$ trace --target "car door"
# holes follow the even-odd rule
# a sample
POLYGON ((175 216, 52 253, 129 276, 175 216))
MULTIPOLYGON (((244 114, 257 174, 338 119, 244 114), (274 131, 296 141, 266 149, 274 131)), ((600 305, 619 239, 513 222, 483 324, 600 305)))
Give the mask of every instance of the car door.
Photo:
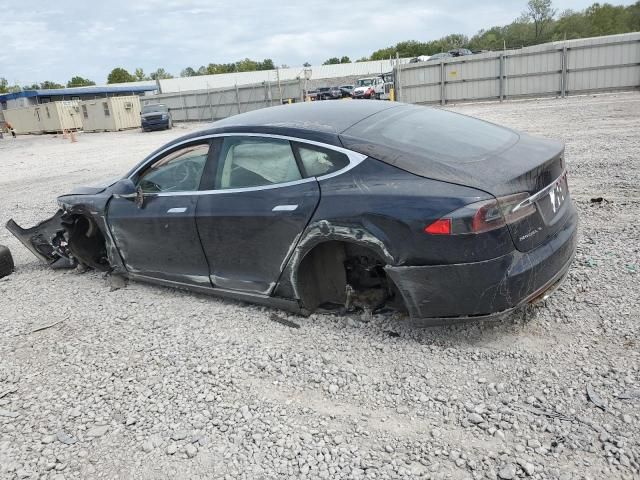
POLYGON ((143 196, 142 204, 129 198, 112 198, 107 209, 107 219, 110 230, 127 269, 131 274, 176 282, 211 287, 207 262, 198 236, 195 215, 201 180, 209 154, 210 147, 209 142, 200 140, 174 147, 154 158, 131 177, 143 196))
POLYGON ((197 204, 196 220, 204 251, 210 266, 211 283, 217 288, 267 295, 271 293, 288 259, 316 208, 320 198, 319 185, 312 175, 306 178, 288 140, 264 136, 239 136, 225 136, 220 147, 212 192, 201 196, 197 204))

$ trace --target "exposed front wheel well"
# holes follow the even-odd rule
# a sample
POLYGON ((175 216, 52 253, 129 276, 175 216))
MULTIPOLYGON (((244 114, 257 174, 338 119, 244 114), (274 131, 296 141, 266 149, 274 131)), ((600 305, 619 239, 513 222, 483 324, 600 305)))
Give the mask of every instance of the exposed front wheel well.
POLYGON ((303 307, 309 311, 313 311, 319 308, 344 307, 347 311, 357 309, 374 311, 388 305, 396 309, 403 309, 401 297, 392 281, 388 278, 384 269, 386 263, 381 256, 370 247, 343 241, 329 241, 318 245, 305 255, 298 268, 297 283, 297 292, 303 307))
POLYGON ((63 217, 62 222, 67 235, 68 247, 70 251, 77 260, 90 267, 102 271, 109 271, 111 267, 108 260, 106 245, 106 241, 103 233, 95 222, 91 217, 80 214, 73 214, 63 217))

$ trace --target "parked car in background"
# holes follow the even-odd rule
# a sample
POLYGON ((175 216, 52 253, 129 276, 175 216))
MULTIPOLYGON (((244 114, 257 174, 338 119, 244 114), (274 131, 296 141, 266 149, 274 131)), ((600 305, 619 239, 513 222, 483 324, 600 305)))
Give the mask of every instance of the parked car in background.
POLYGON ((431 56, 426 60, 428 61, 434 61, 453 57, 453 55, 448 52, 440 52, 442 53, 437 53, 431 56))
POLYGON ((383 78, 379 76, 370 77, 358 79, 352 93, 352 98, 357 99, 363 99, 361 98, 372 99, 379 98, 380 95, 384 93, 384 82, 383 78))
POLYGON ((343 98, 347 97, 351 97, 354 87, 354 85, 344 85, 339 87, 341 91, 342 95, 343 98))
POLYGON ((307 98, 311 101, 316 101, 318 98, 318 94, 317 90, 307 90, 306 93, 306 98, 307 98))
POLYGON ((141 116, 141 127, 143 131, 166 129, 172 129, 172 118, 167 106, 163 104, 147 104, 142 107, 141 116))
POLYGON ((325 100, 338 99, 342 98, 342 93, 339 87, 321 87, 317 89, 318 100, 325 100))
POLYGON ((411 317, 427 325, 484 319, 504 314, 546 296, 561 282, 573 259, 576 247, 577 215, 568 190, 563 143, 549 139, 537 138, 457 113, 421 106, 384 102, 304 102, 267 108, 232 116, 166 144, 146 157, 120 178, 99 186, 79 188, 58 198, 59 210, 53 217, 25 230, 10 220, 6 227, 37 257, 54 267, 82 265, 137 280, 271 306, 305 314, 321 309, 377 311, 385 306, 408 311, 411 317))
POLYGON ((448 52, 451 56, 456 57, 462 56, 473 55, 473 53, 471 50, 464 48, 460 48, 456 49, 453 49, 448 52))

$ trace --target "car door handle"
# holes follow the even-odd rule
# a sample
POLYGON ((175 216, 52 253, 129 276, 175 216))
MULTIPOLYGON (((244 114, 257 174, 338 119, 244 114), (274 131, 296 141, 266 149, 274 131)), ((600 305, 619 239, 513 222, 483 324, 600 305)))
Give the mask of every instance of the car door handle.
POLYGON ((176 208, 171 208, 167 210, 167 213, 183 213, 187 211, 187 208, 185 207, 174 207, 176 208))
POLYGON ((273 207, 272 211, 276 212, 277 211, 295 211, 298 207, 297 203, 293 205, 278 205, 274 207, 273 207))

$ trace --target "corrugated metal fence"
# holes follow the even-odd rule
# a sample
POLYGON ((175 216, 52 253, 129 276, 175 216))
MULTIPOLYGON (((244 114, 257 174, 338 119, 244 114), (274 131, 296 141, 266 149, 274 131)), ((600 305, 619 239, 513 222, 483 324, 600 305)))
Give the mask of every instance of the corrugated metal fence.
POLYGON ((280 104, 290 98, 300 101, 303 80, 276 84, 268 82, 261 84, 237 86, 229 88, 208 89, 183 92, 177 92, 141 97, 143 104, 158 103, 164 103, 170 110, 173 121, 213 121, 225 118, 236 114, 280 104))
POLYGON ((169 107, 173 121, 214 121, 240 113, 285 103, 290 99, 295 102, 303 101, 303 93, 305 89, 310 90, 320 87, 337 86, 354 83, 358 76, 336 77, 328 79, 321 79, 307 80, 305 85, 305 79, 276 82, 267 81, 256 84, 210 89, 166 93, 141 97, 143 104, 162 103, 169 107))
POLYGON ((572 94, 634 88, 640 87, 640 32, 626 34, 549 43, 520 49, 484 53, 471 56, 449 58, 439 61, 400 65, 396 71, 396 85, 398 101, 420 104, 456 102, 478 100, 496 100, 532 96, 564 96, 572 94))
MULTIPOLYGON (((580 93, 635 88, 640 88, 640 32, 627 34, 550 43, 514 50, 482 53, 471 56, 451 58, 440 61, 405 64, 396 67, 396 98, 402 102, 420 104, 444 103, 479 100, 500 100, 531 96, 563 96, 580 93)), ((276 105, 291 99, 301 102, 306 80, 302 79, 277 82, 266 81, 258 84, 167 93, 142 97, 143 103, 164 103, 169 107, 174 121, 214 121, 240 113, 276 105)), ((354 83, 355 77, 316 79, 307 81, 306 88, 354 83)))

